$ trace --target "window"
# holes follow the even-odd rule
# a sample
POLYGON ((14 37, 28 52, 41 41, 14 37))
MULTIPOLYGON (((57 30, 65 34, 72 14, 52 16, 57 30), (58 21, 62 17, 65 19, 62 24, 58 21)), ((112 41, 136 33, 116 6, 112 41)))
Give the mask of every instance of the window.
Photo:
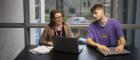
MULTIPOLYGON (((102 2, 103 5, 104 3, 106 10, 105 9, 107 15, 108 14, 110 17, 110 3, 109 1, 111 0, 56 0, 58 1, 54 0, 35 0, 33 4, 33 2, 30 2, 32 6, 35 5, 35 7, 34 8, 30 8, 31 12, 35 14, 30 16, 34 17, 33 16, 35 15, 34 19, 32 18, 31 17, 30 23, 36 23, 38 24, 43 23, 48 24, 49 22, 49 14, 51 10, 59 8, 57 9, 59 9, 63 11, 65 15, 64 18, 65 22, 66 22, 72 25, 74 23, 75 23, 81 26, 82 27, 78 27, 74 28, 72 26, 72 31, 74 34, 75 37, 76 35, 77 34, 75 33, 80 32, 82 36, 80 37, 86 38, 86 36, 87 32, 86 34, 87 29, 83 29, 82 26, 83 25, 87 25, 91 23, 93 19, 91 16, 91 14, 90 10, 93 5, 99 2, 102 2), (41 17, 44 16, 44 19, 41 17), (45 4, 42 4, 43 3, 45 4), (43 6, 45 7, 42 7, 43 6), (35 12, 32 12, 33 11, 35 12), (83 32, 84 31, 86 32, 83 32)), ((31 38, 31 43, 34 44, 38 44, 39 38, 40 40, 41 33, 43 29, 39 28, 33 28, 35 29, 31 29, 31 36, 35 36, 31 38)))

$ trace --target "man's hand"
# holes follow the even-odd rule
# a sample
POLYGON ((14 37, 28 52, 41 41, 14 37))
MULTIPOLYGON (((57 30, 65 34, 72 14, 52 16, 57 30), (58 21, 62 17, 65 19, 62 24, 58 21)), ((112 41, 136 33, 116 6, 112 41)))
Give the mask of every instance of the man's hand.
POLYGON ((102 51, 105 52, 111 51, 109 49, 109 48, 103 45, 97 44, 97 48, 102 51))
POLYGON ((115 51, 120 53, 121 52, 124 50, 124 45, 118 45, 115 50, 115 51))
POLYGON ((87 38, 87 44, 98 48, 100 50, 104 52, 109 51, 110 51, 109 48, 104 45, 99 44, 95 42, 93 42, 95 41, 90 38, 87 38))
POLYGON ((123 35, 122 37, 120 37, 118 41, 118 45, 115 50, 117 51, 115 52, 122 52, 124 49, 125 43, 126 45, 126 41, 123 35))

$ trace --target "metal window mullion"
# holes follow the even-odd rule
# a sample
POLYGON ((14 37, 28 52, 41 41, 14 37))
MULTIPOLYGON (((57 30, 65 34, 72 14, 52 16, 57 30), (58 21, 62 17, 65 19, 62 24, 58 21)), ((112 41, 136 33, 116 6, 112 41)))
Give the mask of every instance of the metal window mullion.
MULTIPOLYGON (((134 9, 133 13, 133 17, 131 18, 135 19, 131 21, 133 22, 131 23, 136 24, 136 15, 137 11, 136 13, 137 9, 137 0, 134 0, 133 7, 133 11, 134 9)), ((132 37, 134 38, 132 42, 132 46, 135 46, 135 33, 136 29, 133 29, 132 32, 132 37)))
POLYGON ((30 28, 28 26, 30 25, 29 21, 30 17, 29 19, 30 14, 29 13, 29 7, 30 9, 29 5, 29 1, 31 0, 23 0, 23 2, 24 6, 23 4, 24 10, 24 32, 25 42, 25 46, 28 45, 30 45, 30 28))

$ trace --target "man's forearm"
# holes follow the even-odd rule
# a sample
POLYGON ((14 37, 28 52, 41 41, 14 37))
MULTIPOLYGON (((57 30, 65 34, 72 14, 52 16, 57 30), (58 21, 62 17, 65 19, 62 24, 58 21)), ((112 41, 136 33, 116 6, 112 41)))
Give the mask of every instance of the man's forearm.
POLYGON ((92 39, 88 38, 87 40, 87 44, 92 46, 97 47, 99 44, 93 41, 92 39))
POLYGON ((120 39, 118 41, 118 45, 124 45, 125 46, 126 45, 126 41, 124 37, 120 37, 120 39))

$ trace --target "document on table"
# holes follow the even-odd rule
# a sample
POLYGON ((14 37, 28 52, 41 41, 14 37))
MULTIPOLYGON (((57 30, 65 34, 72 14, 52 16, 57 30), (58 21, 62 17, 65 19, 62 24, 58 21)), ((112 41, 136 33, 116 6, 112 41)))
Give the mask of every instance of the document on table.
POLYGON ((50 52, 53 47, 51 46, 38 46, 38 47, 28 50, 34 54, 46 54, 50 52))

